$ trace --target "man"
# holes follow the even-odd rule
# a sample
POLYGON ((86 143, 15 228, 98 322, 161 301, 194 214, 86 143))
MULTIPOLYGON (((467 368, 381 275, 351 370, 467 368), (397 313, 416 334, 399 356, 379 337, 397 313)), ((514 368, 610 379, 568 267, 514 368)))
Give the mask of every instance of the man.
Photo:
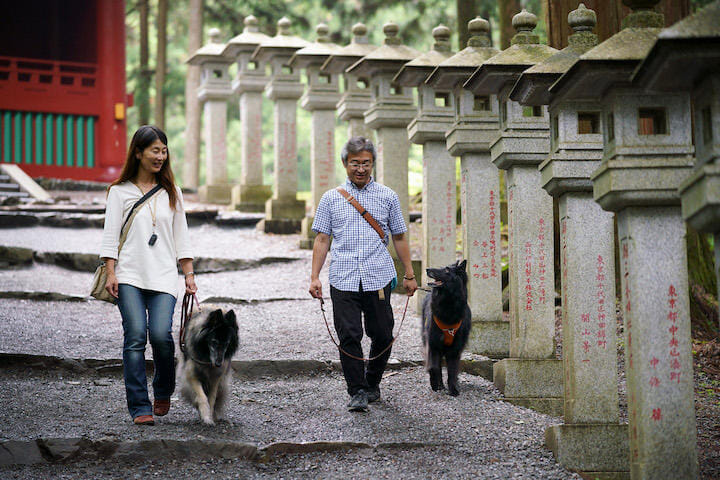
MULTIPOLYGON (((343 187, 376 221, 384 232, 384 240, 359 211, 336 189, 328 191, 323 195, 316 210, 312 228, 317 234, 313 249, 311 280, 309 291, 314 298, 322 298, 322 285, 319 275, 327 255, 332 235, 332 254, 329 274, 330 292, 333 308, 334 323, 342 350, 356 357, 363 358, 361 342, 363 335, 361 315, 365 316, 365 331, 371 340, 370 357, 377 355, 391 343, 394 323, 390 299, 391 284, 396 276, 393 260, 387 249, 388 238, 392 236, 395 249, 404 267, 403 286, 410 297, 418 289, 411 263, 408 240, 405 235, 407 231, 397 194, 389 188, 374 181, 371 174, 376 157, 375 148, 370 140, 362 137, 353 137, 343 147, 341 157, 348 177, 343 187)), ((365 362, 340 353, 342 367, 351 399, 348 405, 349 411, 367 411, 368 403, 380 400, 379 384, 390 354, 390 348, 378 358, 370 361, 365 369, 365 362)))

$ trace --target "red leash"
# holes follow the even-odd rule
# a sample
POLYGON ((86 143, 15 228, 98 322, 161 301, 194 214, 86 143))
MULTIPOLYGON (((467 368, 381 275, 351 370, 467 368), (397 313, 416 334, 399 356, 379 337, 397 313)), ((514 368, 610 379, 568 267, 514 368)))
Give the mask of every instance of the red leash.
POLYGON ((400 325, 398 329, 397 335, 394 336, 389 344, 378 354, 369 358, 364 358, 358 357, 347 352, 341 347, 332 334, 327 320, 324 308, 324 299, 320 298, 321 309, 326 328, 332 341, 341 353, 356 360, 365 361, 371 361, 380 357, 390 349, 398 337, 399 337, 406 314, 410 296, 408 296, 406 301, 400 325))

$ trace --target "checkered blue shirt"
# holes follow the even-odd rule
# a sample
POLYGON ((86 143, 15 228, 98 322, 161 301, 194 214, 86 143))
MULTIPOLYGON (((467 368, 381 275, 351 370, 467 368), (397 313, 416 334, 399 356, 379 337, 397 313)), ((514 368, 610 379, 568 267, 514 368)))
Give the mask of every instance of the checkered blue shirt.
POLYGON ((372 177, 363 188, 359 190, 348 178, 343 186, 375 219, 385 232, 385 243, 381 240, 378 234, 351 204, 335 189, 325 192, 316 209, 312 230, 332 236, 329 283, 338 290, 358 292, 361 282, 363 291, 374 291, 385 287, 396 275, 395 265, 386 247, 391 235, 407 232, 398 196, 393 190, 374 181, 372 177))

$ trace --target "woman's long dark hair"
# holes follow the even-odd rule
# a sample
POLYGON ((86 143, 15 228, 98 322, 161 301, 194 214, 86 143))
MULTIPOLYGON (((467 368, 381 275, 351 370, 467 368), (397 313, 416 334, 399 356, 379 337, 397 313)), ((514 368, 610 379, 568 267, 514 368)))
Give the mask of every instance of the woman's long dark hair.
MULTIPOLYGON (((113 186, 134 179, 138 173, 140 161, 137 157, 138 153, 142 154, 143 151, 158 139, 167 147, 167 136, 162 130, 155 126, 151 125, 145 125, 138 128, 131 141, 128 151, 127 157, 119 178, 110 184, 113 186)), ((170 208, 175 209, 177 198, 174 175, 171 168, 170 161, 170 154, 168 148, 167 158, 164 162, 159 172, 155 174, 156 181, 167 191, 169 198, 170 208)))

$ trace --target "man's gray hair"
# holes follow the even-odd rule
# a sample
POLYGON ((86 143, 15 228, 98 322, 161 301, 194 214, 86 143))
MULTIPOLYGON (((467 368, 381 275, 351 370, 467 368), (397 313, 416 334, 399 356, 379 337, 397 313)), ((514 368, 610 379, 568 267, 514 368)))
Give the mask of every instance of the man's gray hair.
POLYGON ((343 147, 341 151, 341 158, 344 165, 347 165, 347 158, 350 153, 355 154, 359 153, 363 151, 369 152, 372 156, 373 162, 376 160, 376 151, 372 141, 364 137, 356 136, 349 139, 347 143, 343 147))

